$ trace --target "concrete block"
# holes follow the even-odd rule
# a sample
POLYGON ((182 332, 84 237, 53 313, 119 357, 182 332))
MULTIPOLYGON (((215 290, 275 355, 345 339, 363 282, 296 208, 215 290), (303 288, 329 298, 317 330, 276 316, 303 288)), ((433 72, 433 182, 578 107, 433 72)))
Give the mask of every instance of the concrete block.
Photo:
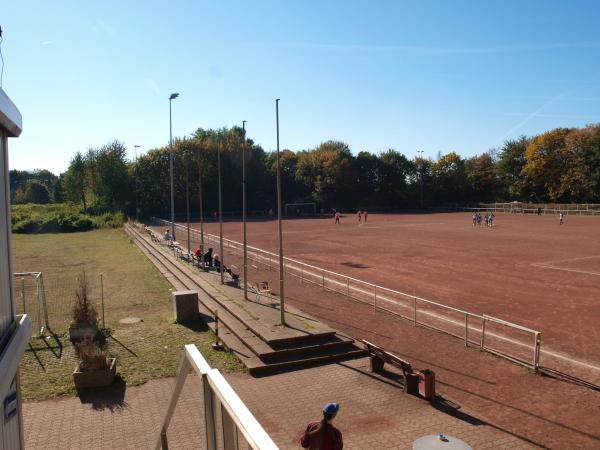
POLYGON ((200 320, 198 300, 198 293, 195 291, 188 290, 184 291, 178 291, 172 292, 172 299, 173 303, 175 320, 180 323, 191 322, 200 320))

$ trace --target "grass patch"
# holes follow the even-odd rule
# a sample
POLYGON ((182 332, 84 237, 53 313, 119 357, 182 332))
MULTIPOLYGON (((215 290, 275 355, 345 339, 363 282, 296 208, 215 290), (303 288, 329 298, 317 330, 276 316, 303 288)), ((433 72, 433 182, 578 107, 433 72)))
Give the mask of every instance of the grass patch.
MULTIPOLYGON (((21 364, 22 393, 24 398, 38 400, 55 396, 76 393, 71 376, 77 362, 67 334, 77 277, 84 268, 92 286, 92 297, 96 299, 96 306, 101 318, 99 276, 103 273, 106 326, 112 330, 112 337, 107 340, 107 353, 117 357, 118 372, 128 385, 137 385, 154 378, 174 375, 180 361, 183 345, 195 343, 212 366, 226 372, 245 370, 240 361, 231 353, 214 351, 211 346, 215 336, 206 327, 199 324, 192 327, 174 323, 171 301, 171 286, 121 229, 102 229, 83 233, 26 235, 13 235, 14 271, 43 271, 50 326, 58 335, 47 339, 33 338, 21 364), (119 320, 126 317, 137 317, 144 320, 134 325, 120 325, 119 320)), ((28 301, 28 309, 36 323, 35 310, 28 301)), ((17 308, 22 309, 19 291, 17 293, 17 308)), ((15 283, 17 292, 20 283, 15 283)))

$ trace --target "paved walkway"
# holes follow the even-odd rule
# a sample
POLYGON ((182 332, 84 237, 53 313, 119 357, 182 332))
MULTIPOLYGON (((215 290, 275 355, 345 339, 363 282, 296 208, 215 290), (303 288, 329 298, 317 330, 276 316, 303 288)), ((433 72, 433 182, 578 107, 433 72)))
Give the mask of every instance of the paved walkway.
MULTIPOLYGON (((362 359, 261 378, 253 378, 246 374, 229 374, 226 378, 281 449, 299 449, 297 441, 305 423, 320 416, 320 409, 325 401, 338 401, 341 407, 336 423, 343 433, 346 449, 410 449, 413 441, 420 436, 442 432, 463 439, 475 449, 495 448, 506 449, 535 448, 524 441, 486 425, 450 405, 434 407, 427 402, 403 393, 395 381, 395 374, 391 373, 386 378, 368 373, 368 359, 362 359)), ((153 380, 141 386, 125 388, 123 384, 118 384, 113 389, 88 398, 68 397, 40 402, 27 402, 24 406, 24 430, 27 449, 151 449, 156 445, 162 420, 174 380, 169 378, 153 380)), ((203 446, 202 402, 200 386, 196 377, 189 376, 168 434, 171 449, 197 449, 203 446)))

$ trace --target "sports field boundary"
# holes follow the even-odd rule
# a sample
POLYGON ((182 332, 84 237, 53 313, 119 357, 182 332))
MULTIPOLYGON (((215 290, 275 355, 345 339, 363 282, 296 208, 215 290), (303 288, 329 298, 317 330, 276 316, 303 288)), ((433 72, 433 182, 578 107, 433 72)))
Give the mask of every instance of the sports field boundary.
MULTIPOLYGON (((306 283, 373 306, 375 311, 381 310, 410 321, 416 326, 423 326, 452 336, 464 341, 465 347, 473 346, 537 372, 540 368, 541 332, 533 329, 488 315, 474 313, 421 297, 384 287, 299 261, 288 257, 284 257, 284 273, 299 279, 301 283, 306 283)), ((247 258, 271 272, 278 269, 278 254, 251 246, 247 246, 247 258)), ((234 240, 223 238, 224 249, 240 257, 243 252, 243 244, 234 240)), ((219 236, 204 232, 204 244, 217 246, 220 242, 219 236)), ((153 217, 150 221, 159 226, 171 226, 171 222, 153 217)), ((201 241, 200 231, 190 227, 190 234, 197 242, 201 241)), ((187 227, 179 224, 175 224, 176 229, 187 233, 187 227)))

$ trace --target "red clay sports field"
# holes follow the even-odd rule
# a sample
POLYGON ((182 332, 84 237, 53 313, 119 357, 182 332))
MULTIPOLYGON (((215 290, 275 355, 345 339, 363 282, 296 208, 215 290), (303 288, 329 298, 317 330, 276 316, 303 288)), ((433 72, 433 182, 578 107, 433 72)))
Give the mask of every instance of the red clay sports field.
MULTIPOLYGON (((354 214, 343 216, 340 225, 335 225, 333 218, 284 220, 284 252, 287 257, 381 286, 411 294, 477 314, 485 314, 540 331, 542 335, 540 364, 563 370, 594 382, 600 381, 600 298, 600 217, 568 216, 561 227, 556 216, 497 214, 493 228, 473 227, 470 213, 435 213, 390 215, 370 214, 368 223, 359 222, 354 214)), ((277 221, 248 221, 248 245, 274 252, 278 249, 277 221)), ((242 242, 242 227, 240 222, 226 222, 223 226, 225 238, 242 242)), ((503 328, 501 332, 511 341, 530 342, 529 334, 503 328)), ((218 223, 205 223, 205 232, 218 235, 218 223)), ((529 358, 530 349, 521 344, 522 358, 529 358)), ((185 236, 179 231, 178 240, 183 243, 185 236)), ((470 330, 471 338, 477 340, 476 332, 470 330)), ((262 276, 250 272, 249 279, 262 276)), ((199 229, 199 224, 193 223, 192 228, 199 229)), ((230 256, 230 263, 239 263, 230 256)), ((457 314, 457 324, 463 319, 457 314)), ((459 325, 455 331, 460 335, 459 325)))

